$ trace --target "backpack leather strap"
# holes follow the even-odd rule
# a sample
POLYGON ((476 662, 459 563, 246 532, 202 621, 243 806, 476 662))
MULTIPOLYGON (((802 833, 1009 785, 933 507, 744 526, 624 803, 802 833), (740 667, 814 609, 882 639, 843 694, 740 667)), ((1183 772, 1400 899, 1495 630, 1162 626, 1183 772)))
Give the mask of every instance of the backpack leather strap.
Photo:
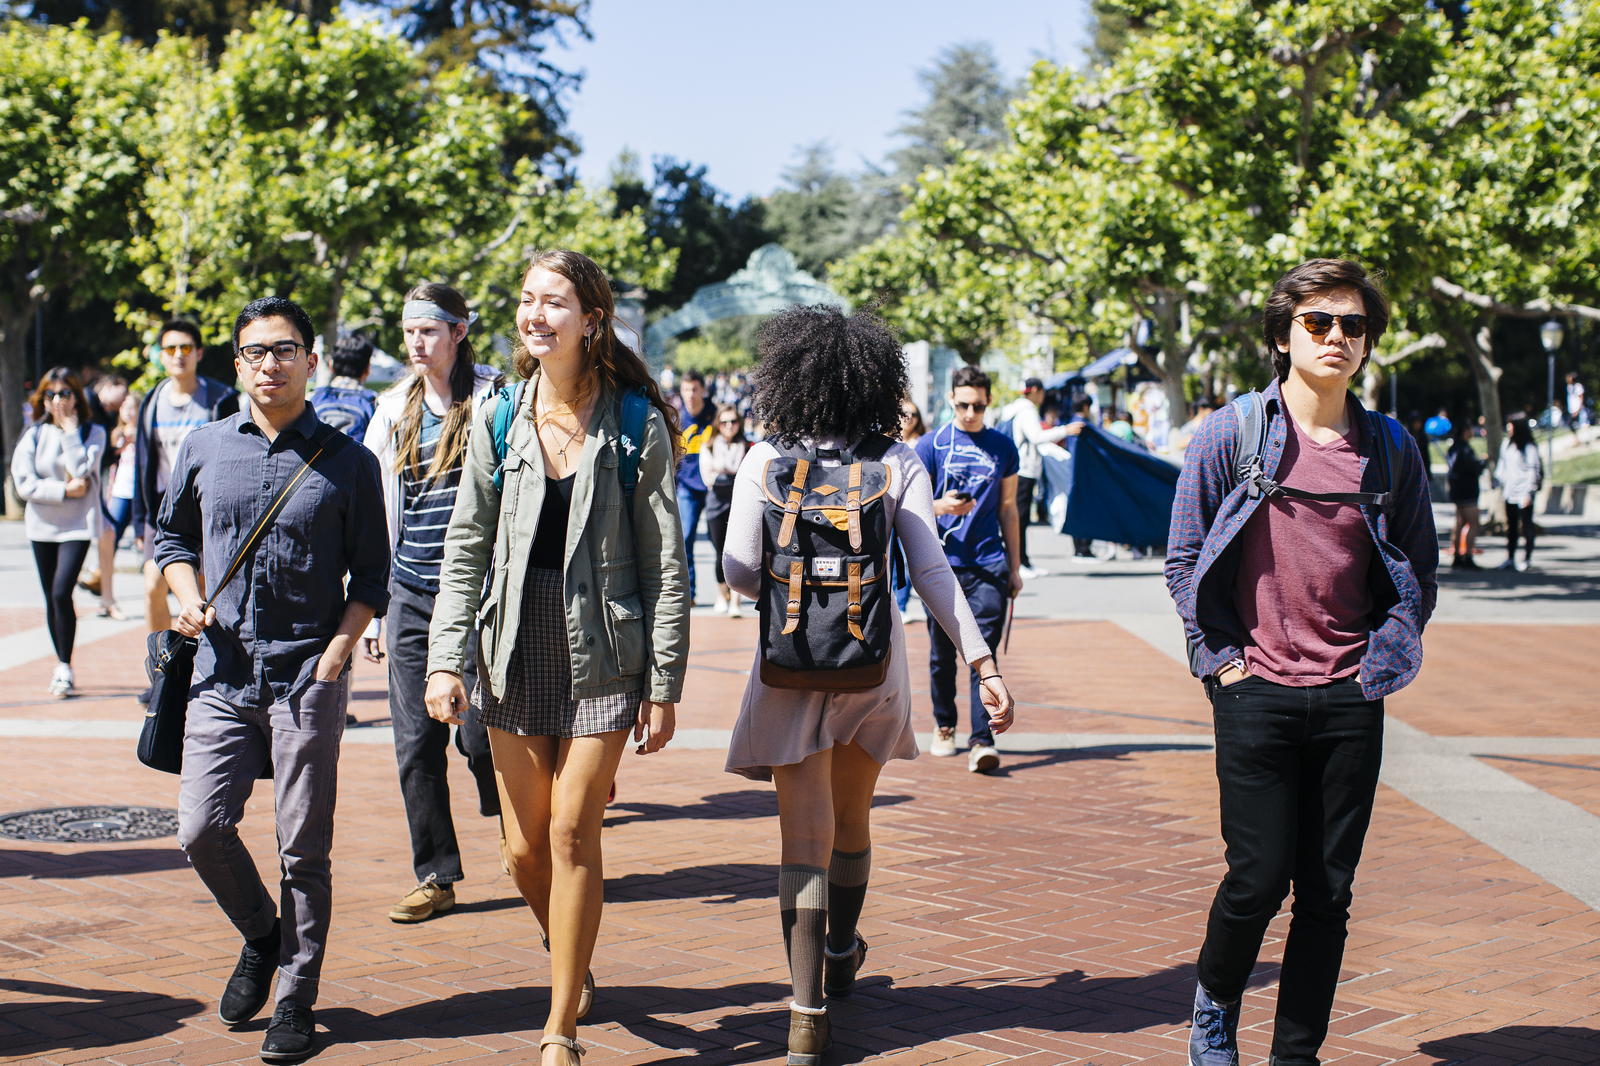
POLYGON ((786 635, 794 632, 798 627, 800 618, 803 570, 804 564, 802 560, 793 560, 790 564, 786 621, 782 633, 786 635))
MULTIPOLYGON (((850 468, 846 508, 849 537, 852 550, 860 553, 862 546, 862 534, 860 517, 861 505, 860 501, 862 477, 860 462, 853 462, 850 468)), ((857 573, 857 587, 859 583, 859 573, 857 573)))
POLYGON ((848 628, 851 635, 858 640, 865 640, 861 627, 862 611, 862 564, 858 562, 848 563, 847 573, 848 577, 848 628))
MULTIPOLYGON (((785 508, 785 514, 778 537, 778 547, 788 547, 791 543, 805 488, 806 481, 811 463, 807 458, 801 458, 797 462, 785 508)), ((798 586, 791 582, 792 600, 797 598, 798 586)), ((792 612, 798 612, 797 604, 791 608, 792 612)), ((795 618, 797 614, 791 613, 791 619, 795 618)))

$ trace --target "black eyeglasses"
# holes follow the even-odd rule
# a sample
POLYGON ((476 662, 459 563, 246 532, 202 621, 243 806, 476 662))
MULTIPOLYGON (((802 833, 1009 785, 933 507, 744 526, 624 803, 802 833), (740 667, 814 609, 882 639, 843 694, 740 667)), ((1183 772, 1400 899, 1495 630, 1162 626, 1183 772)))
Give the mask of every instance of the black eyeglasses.
POLYGON ((1346 338, 1355 339, 1363 337, 1367 329, 1368 317, 1363 314, 1341 315, 1337 316, 1326 312, 1312 311, 1292 316, 1291 321, 1299 319, 1308 334, 1314 337, 1321 337, 1329 333, 1336 320, 1346 338))
POLYGON ((978 414, 984 413, 989 405, 988 403, 972 403, 954 402, 953 405, 957 410, 968 410, 978 414))
POLYGON ((304 345, 289 341, 282 341, 269 346, 252 345, 241 348, 238 352, 240 358, 253 368, 261 366, 268 354, 272 355, 279 364, 284 365, 292 363, 298 356, 300 351, 305 350, 304 345))

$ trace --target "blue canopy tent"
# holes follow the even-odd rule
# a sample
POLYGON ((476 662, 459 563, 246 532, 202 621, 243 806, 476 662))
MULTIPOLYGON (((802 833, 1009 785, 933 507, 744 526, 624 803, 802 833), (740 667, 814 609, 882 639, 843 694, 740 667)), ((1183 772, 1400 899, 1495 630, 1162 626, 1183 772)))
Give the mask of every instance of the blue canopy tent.
POLYGON ((1085 381, 1108 376, 1120 368, 1137 363, 1138 357, 1130 348, 1122 347, 1111 351, 1082 368, 1057 373, 1044 381, 1045 390, 1060 390, 1085 381))
POLYGON ((1081 433, 1061 441, 1071 460, 1043 455, 1043 473, 1051 514, 1061 533, 1075 537, 1138 546, 1166 544, 1180 467, 1089 424, 1081 433), (1064 496, 1064 516, 1062 507, 1056 501, 1064 496))

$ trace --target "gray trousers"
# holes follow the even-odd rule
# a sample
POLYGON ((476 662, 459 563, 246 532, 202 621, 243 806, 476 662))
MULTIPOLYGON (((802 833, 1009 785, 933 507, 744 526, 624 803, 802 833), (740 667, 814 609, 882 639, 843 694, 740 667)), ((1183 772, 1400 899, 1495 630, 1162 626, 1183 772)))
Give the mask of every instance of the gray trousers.
POLYGON ((331 854, 337 786, 337 764, 348 702, 349 670, 336 682, 317 682, 287 702, 255 707, 237 707, 205 688, 188 705, 180 788, 178 841, 206 886, 245 940, 268 935, 281 908, 283 918, 276 999, 314 1005, 331 917, 331 854), (269 759, 272 763, 276 834, 281 872, 281 905, 266 888, 237 830, 255 783, 269 759))

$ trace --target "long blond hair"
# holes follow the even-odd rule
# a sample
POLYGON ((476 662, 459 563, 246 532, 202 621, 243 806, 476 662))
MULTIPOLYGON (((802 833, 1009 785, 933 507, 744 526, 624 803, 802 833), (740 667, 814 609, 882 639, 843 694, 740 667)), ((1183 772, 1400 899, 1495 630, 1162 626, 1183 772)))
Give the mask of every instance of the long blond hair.
MULTIPOLYGON (((448 379, 451 389, 451 404, 444 417, 440 437, 427 473, 427 482, 434 482, 463 461, 471 422, 471 403, 476 377, 474 351, 468 338, 464 335, 456 347, 455 360, 448 379)), ((421 374, 415 374, 409 384, 403 414, 393 430, 398 465, 416 479, 420 470, 420 455, 426 384, 421 374)), ((466 300, 456 289, 440 283, 422 283, 406 294, 405 301, 420 300, 435 303, 451 314, 466 321, 469 316, 466 300)))

